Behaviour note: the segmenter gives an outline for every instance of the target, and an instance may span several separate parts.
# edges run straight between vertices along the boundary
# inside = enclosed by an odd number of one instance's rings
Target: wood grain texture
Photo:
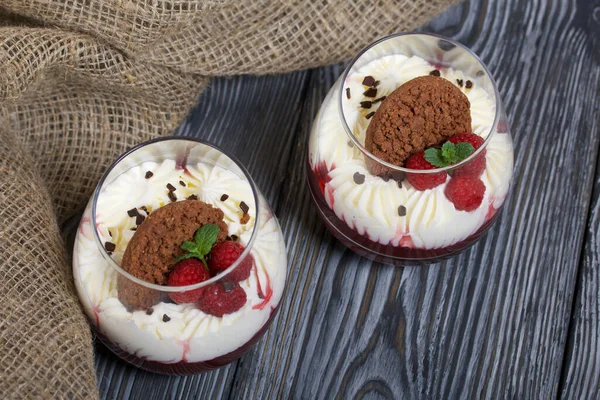
[[[188,377],[163,377],[131,368],[100,352],[96,365],[104,398],[221,398],[240,399],[447,398],[551,398],[561,394],[566,398],[594,396],[598,387],[597,325],[598,311],[598,242],[589,229],[599,230],[597,210],[587,225],[599,147],[600,69],[594,2],[583,0],[470,0],[447,11],[422,30],[445,34],[471,47],[486,62],[496,79],[512,125],[516,151],[515,180],[501,216],[486,236],[472,249],[449,261],[427,267],[396,268],[373,263],[348,251],[328,233],[318,217],[305,182],[308,132],[321,101],[342,71],[341,65],[271,77],[241,77],[215,80],[179,133],[208,139],[237,155],[250,171],[279,216],[288,248],[289,278],[278,316],[260,343],[235,364],[210,374]],[[576,297],[575,291],[585,231],[591,267],[583,261]],[[574,310],[581,310],[568,331],[574,298],[578,297]],[[574,338],[565,356],[568,333]],[[568,367],[560,384],[564,358]]]
[[[477,246],[451,261],[425,268],[394,268],[371,263],[350,253],[323,230],[304,185],[303,166],[310,123],[327,91],[341,71],[336,66],[312,72],[294,157],[278,214],[285,232],[292,271],[280,316],[259,347],[239,363],[231,398],[551,398],[557,394],[579,259],[599,144],[597,135],[591,135],[589,119],[597,115],[598,66],[591,37],[578,16],[587,9],[586,1],[513,1],[468,2],[448,12],[449,26],[440,17],[429,27],[449,35],[470,46],[487,63],[498,82],[513,128],[516,147],[516,177],[512,193],[497,224]],[[560,182],[571,182],[568,193]]]
[[[283,181],[300,113],[304,89],[306,85],[308,72],[302,71],[282,76],[248,77],[214,80],[200,98],[199,103],[176,134],[201,138],[213,143],[239,159],[247,168],[269,202],[276,207],[280,196],[280,186]],[[233,364],[212,372],[196,376],[176,377],[163,376],[151,373],[126,365],[101,345],[97,345],[96,369],[102,399],[191,399],[204,398],[209,399],[228,398],[237,366]]]

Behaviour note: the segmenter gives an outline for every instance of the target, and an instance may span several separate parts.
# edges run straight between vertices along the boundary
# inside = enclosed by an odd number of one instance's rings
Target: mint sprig
[[[436,167],[444,167],[456,164],[471,155],[475,151],[474,146],[467,142],[461,142],[457,144],[447,141],[442,145],[441,149],[436,148],[432,148],[425,150],[424,155],[425,160]]]
[[[221,229],[216,224],[206,224],[201,227],[195,232],[194,241],[185,241],[181,246],[182,249],[187,252],[176,259],[175,263],[185,259],[196,258],[202,262],[207,269],[208,267],[205,257],[211,250]]]

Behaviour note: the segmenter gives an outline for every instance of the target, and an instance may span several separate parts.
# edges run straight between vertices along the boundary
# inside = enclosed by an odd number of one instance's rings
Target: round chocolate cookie
[[[174,260],[185,252],[181,248],[182,243],[187,240],[193,240],[194,234],[201,226],[208,224],[216,224],[220,229],[216,243],[224,241],[228,231],[227,226],[223,220],[224,213],[218,208],[198,200],[186,200],[168,204],[151,213],[137,229],[126,249],[122,260],[121,267],[132,275],[147,282],[162,285],[167,285],[168,276],[174,265]],[[161,297],[159,292],[145,288],[119,275],[117,284],[119,300],[130,310],[146,309],[161,301]]]
[[[466,96],[455,86],[449,81],[440,77],[428,75],[412,79],[399,87],[386,97],[373,117],[367,129],[365,144],[367,150],[382,160],[398,166],[403,166],[406,159],[412,154],[440,144],[448,138],[459,133],[471,132],[470,102]],[[372,173],[376,175],[388,174],[389,169],[377,163],[370,162],[369,167]]]

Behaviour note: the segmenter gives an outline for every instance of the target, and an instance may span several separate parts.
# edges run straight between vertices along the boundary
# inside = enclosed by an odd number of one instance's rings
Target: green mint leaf
[[[198,258],[197,255],[197,253],[186,253],[180,256],[175,259],[175,263],[177,263],[183,260],[191,258]],[[200,260],[204,262],[204,260],[202,259]]]
[[[220,229],[217,225],[213,224],[207,224],[198,229],[195,234],[194,240],[197,246],[197,251],[200,255],[199,259],[203,260],[203,257],[209,253],[212,247],[216,241]]]
[[[189,241],[185,241],[181,246],[182,249],[188,252],[196,252],[198,246],[193,242]]]
[[[446,163],[446,165],[450,165],[455,163],[456,155],[456,150],[455,145],[451,142],[447,141],[442,145],[442,149],[441,150],[442,156]]]
[[[425,160],[429,162],[431,164],[436,167],[444,167],[448,165],[442,156],[442,150],[434,148],[430,148],[430,149],[425,150],[424,155]]]
[[[475,150],[472,144],[471,144],[467,142],[461,142],[457,144],[456,145],[456,153],[458,160],[455,162],[459,162],[470,156]]]

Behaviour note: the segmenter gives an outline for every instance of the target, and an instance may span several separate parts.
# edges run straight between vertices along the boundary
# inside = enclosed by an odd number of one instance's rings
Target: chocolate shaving
[[[373,87],[377,87],[380,83],[380,81],[378,80],[374,82]]]
[[[468,90],[469,89],[473,87],[473,85],[472,81],[468,80],[467,80],[465,84],[465,86]]]
[[[116,249],[116,245],[114,243],[107,241],[104,246],[106,251],[108,252],[112,252]]]
[[[172,319],[166,314],[164,314],[162,319],[164,323],[165,322],[168,322]]]
[[[129,230],[134,231],[138,230],[137,229],[137,227],[133,227]]]
[[[459,87],[463,87],[463,80],[461,79],[457,79],[457,83]]]
[[[136,218],[136,225],[140,225],[144,222],[145,218],[146,217],[142,215],[138,215]]]
[[[401,217],[405,216],[407,211],[405,206],[402,206],[402,205],[398,207],[398,215]]]
[[[349,98],[350,100],[351,96],[350,88],[346,88],[346,94],[348,100]]]
[[[112,233],[109,229],[108,231],[110,237],[113,237]]]
[[[146,310],[146,315],[152,315],[154,311],[155,310],[151,307]]]
[[[371,102],[374,104],[384,100],[386,97],[387,96],[383,96],[381,97],[376,99]]]
[[[362,174],[358,172],[355,172],[353,176],[354,182],[359,185],[364,183],[365,181],[365,175]]]
[[[397,181],[398,188],[402,189],[401,188],[403,187],[402,182],[400,179],[399,181]]]
[[[429,75],[434,76],[440,77],[441,75],[440,71],[436,69],[432,71],[431,71]]]
[[[173,192],[169,192],[168,195],[169,198],[172,202],[176,202],[177,201],[177,197],[176,196]]]
[[[193,194],[189,196],[186,198],[189,200],[198,200],[198,199],[197,195]]]
[[[240,208],[244,214],[248,213],[249,209],[249,207],[243,200],[240,204]]]
[[[371,108],[372,104],[372,102],[370,101],[362,101],[364,102],[360,102],[360,106],[363,108],[367,109]]]
[[[375,80],[373,76],[367,76],[363,79],[362,84],[365,86],[371,87],[374,86]]]
[[[145,174],[145,179],[150,179],[153,175],[154,174],[150,171],[147,171]]]
[[[375,111],[369,113],[364,117],[367,119],[369,119],[375,115]]]
[[[232,236],[231,234],[231,238],[233,241],[237,241],[238,240],[238,236],[234,234]]]
[[[135,217],[140,214],[139,213],[137,209],[138,208],[135,208],[128,210],[127,213],[129,217]]]
[[[376,97],[377,93],[377,89],[375,88],[369,88],[362,94],[366,97],[372,97],[372,98]]]
[[[177,191],[176,190],[176,189],[172,184],[168,183],[166,186],[170,193],[171,192]]]
[[[146,206],[141,206],[140,208],[145,212],[148,214],[149,214],[148,210]]]
[[[244,213],[241,219],[240,218],[240,223],[242,224],[246,224],[250,219],[250,217],[248,213]]]
[[[229,195],[225,194],[223,194],[220,199],[220,201],[226,201],[229,197]]]
[[[180,180],[179,183],[181,186],[186,187],[186,183],[182,180]]]

